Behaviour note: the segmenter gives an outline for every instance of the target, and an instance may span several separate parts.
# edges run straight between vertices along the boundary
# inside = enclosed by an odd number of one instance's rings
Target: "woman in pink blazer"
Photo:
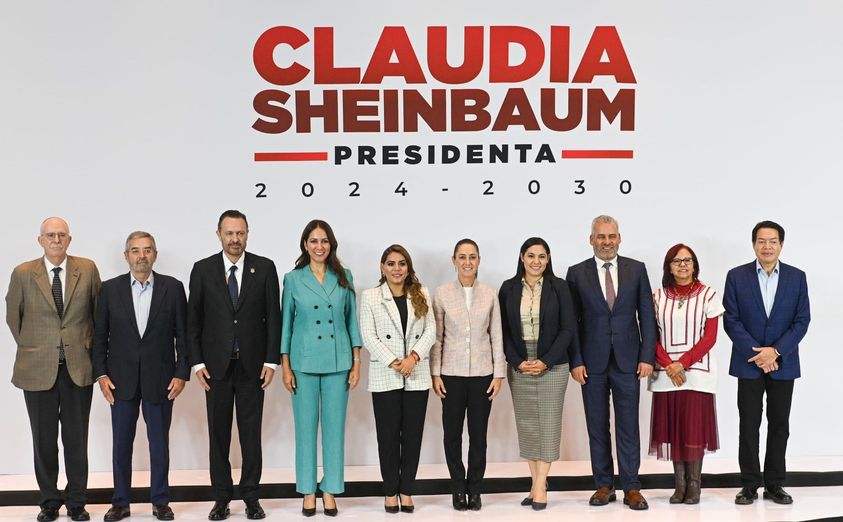
[[[436,341],[430,353],[430,361],[434,392],[442,399],[442,416],[445,456],[452,482],[453,508],[459,511],[481,509],[481,484],[485,472],[487,429],[492,400],[497,396],[506,373],[506,363],[503,348],[500,312],[496,289],[476,281],[480,261],[479,248],[472,239],[462,239],[456,244],[452,260],[457,272],[457,280],[437,288],[432,302],[436,324]],[[469,441],[468,468],[467,472],[462,460],[462,433],[466,412],[468,416]]]

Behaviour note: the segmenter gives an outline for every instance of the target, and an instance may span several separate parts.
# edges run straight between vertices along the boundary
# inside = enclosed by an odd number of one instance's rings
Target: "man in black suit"
[[[603,214],[593,220],[589,240],[595,255],[569,268],[566,278],[571,290],[578,320],[581,361],[571,361],[572,376],[582,387],[593,473],[597,489],[588,502],[593,506],[603,506],[616,499],[613,476],[609,409],[610,397],[614,406],[616,443],[620,484],[624,492],[624,503],[634,510],[647,510],[648,504],[640,492],[641,485],[638,475],[640,462],[639,407],[639,380],[647,377],[653,371],[657,329],[651,288],[644,263],[617,254],[621,240],[617,220]]]
[[[280,357],[280,297],[278,277],[274,263],[269,259],[246,252],[248,225],[245,215],[236,210],[228,210],[219,217],[217,232],[223,251],[195,263],[191,273],[189,287],[187,342],[193,370],[201,386],[205,389],[209,432],[210,475],[216,501],[208,516],[209,520],[225,520],[230,514],[228,504],[234,495],[229,458],[233,410],[236,404],[238,432],[243,460],[239,491],[246,505],[246,514],[248,519],[263,519],[265,514],[259,503],[259,484],[262,470],[261,431],[264,390],[271,382]]]
[[[130,504],[133,444],[140,408],[147,426],[151,471],[150,493],[154,516],[159,520],[174,520],[174,514],[168,504],[170,500],[168,483],[169,453],[168,439],[174,399],[180,394],[189,376],[185,342],[186,312],[186,298],[182,283],[174,278],[153,272],[152,268],[157,256],[156,244],[152,234],[136,230],[127,237],[124,255],[131,271],[103,283],[97,310],[93,355],[94,374],[104,397],[111,406],[113,441],[113,472],[114,488],[111,507],[104,516],[105,522],[113,522],[130,516]]]

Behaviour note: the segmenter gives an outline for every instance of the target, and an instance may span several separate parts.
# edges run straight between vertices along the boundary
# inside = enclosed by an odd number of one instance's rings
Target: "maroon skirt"
[[[712,453],[719,449],[716,415],[715,394],[688,390],[664,392],[653,392],[651,419],[650,455],[657,455],[658,459],[677,461],[701,461],[705,453]]]

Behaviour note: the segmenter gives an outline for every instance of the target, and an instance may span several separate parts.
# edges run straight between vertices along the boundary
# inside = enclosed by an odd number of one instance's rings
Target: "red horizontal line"
[[[254,155],[254,161],[259,162],[297,161],[328,161],[328,152],[256,152]]]
[[[563,159],[633,159],[633,150],[562,150],[561,154]]]

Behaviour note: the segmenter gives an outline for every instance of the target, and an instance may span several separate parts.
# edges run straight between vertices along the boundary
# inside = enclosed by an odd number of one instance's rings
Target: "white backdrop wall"
[[[378,1],[352,3],[251,1],[246,3],[191,0],[180,2],[23,2],[5,6],[0,21],[0,59],[5,71],[0,90],[0,204],[7,222],[0,257],[0,287],[6,288],[14,265],[41,255],[36,240],[40,221],[51,214],[67,218],[74,238],[70,253],[95,259],[105,280],[127,271],[121,252],[127,232],[142,228],[156,235],[160,253],[155,269],[187,281],[192,262],[221,249],[214,232],[219,212],[234,207],[247,213],[251,227],[249,250],[273,258],[282,273],[292,268],[303,224],[317,216],[331,222],[340,241],[339,253],[361,289],[376,284],[380,251],[391,242],[402,242],[412,253],[421,280],[431,289],[455,277],[449,258],[455,241],[468,235],[481,244],[481,279],[496,286],[514,273],[518,247],[527,236],[540,235],[549,241],[557,274],[591,254],[587,239],[591,217],[606,212],[620,219],[623,254],[647,262],[652,284],[658,285],[664,251],[679,240],[694,247],[701,261],[703,280],[721,290],[727,269],[753,259],[749,230],[760,219],[778,220],[788,230],[782,260],[808,271],[813,320],[802,346],[803,378],[796,383],[789,450],[791,456],[843,455],[843,419],[830,413],[837,373],[832,357],[837,345],[841,280],[832,265],[843,253],[832,232],[840,217],[840,131],[843,40],[838,37],[843,5],[835,2],[593,2],[535,2],[529,6],[500,1],[406,3]],[[311,77],[289,89],[270,85],[257,74],[251,59],[254,42],[263,31],[277,25],[295,26],[311,36],[313,27],[335,27],[337,65],[365,67],[383,26],[405,26],[424,66],[425,27],[446,24],[452,31],[449,59],[459,64],[463,26],[525,26],[546,37],[550,26],[571,26],[572,71],[596,26],[616,26],[638,83],[623,86],[600,76],[593,82],[611,94],[621,87],[635,88],[635,131],[621,131],[617,121],[591,133],[582,125],[569,132],[510,130],[455,133],[379,133],[325,133],[317,121],[311,133],[262,134],[254,130],[253,96],[263,89],[297,90],[314,88]],[[385,165],[253,162],[254,152],[330,150],[333,145],[471,144],[551,143],[556,163]],[[173,469],[207,468],[207,435],[203,393],[194,379],[176,403],[170,440]],[[0,447],[0,473],[31,473],[31,441],[22,393],[9,384],[0,387],[5,422]],[[293,466],[293,422],[289,397],[278,381],[269,388],[264,415],[264,466]],[[347,464],[376,464],[378,455],[365,379],[351,397],[347,431]],[[721,458],[737,460],[736,381],[727,375],[730,344],[721,329],[714,352],[721,361],[718,400]],[[493,462],[519,459],[510,397],[507,389],[493,406],[488,457]],[[589,459],[580,388],[572,382],[566,398],[562,459]],[[111,435],[108,406],[95,389],[90,435],[91,470],[110,470]],[[440,402],[431,395],[421,461],[442,463]],[[563,149],[634,149],[634,160],[560,160],[558,152]],[[16,344],[6,329],[0,330],[0,378],[9,382]],[[519,85],[534,95],[543,86],[565,90],[572,85],[547,85],[547,63],[541,74]],[[642,451],[647,447],[650,395],[641,391]],[[311,63],[307,45],[293,54],[281,48],[276,61]],[[483,75],[465,87],[485,89],[499,99],[506,86],[491,85]],[[149,465],[141,429],[134,462],[140,470]],[[399,78],[388,78],[374,89],[409,87]],[[541,191],[533,196],[526,189],[530,180],[540,181]],[[493,181],[495,194],[483,197],[484,179]],[[348,197],[350,182],[359,183],[361,197]],[[256,198],[256,183],[265,183],[267,198]],[[314,186],[311,198],[301,196],[304,182]],[[416,89],[452,88],[432,81]],[[632,183],[628,195],[618,190],[622,179]],[[584,180],[585,194],[575,195],[576,180]],[[407,196],[393,193],[403,180]]]

